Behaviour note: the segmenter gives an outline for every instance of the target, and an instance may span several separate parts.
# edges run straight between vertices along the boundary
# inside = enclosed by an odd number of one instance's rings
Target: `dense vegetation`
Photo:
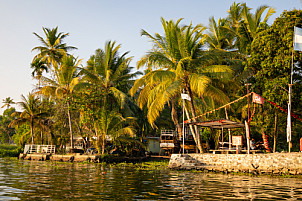
[[[3,107],[7,107],[0,119],[0,143],[15,143],[22,146],[26,143],[47,144],[54,144],[61,148],[67,144],[74,148],[73,137],[81,136],[87,149],[90,141],[103,154],[116,147],[128,156],[142,148],[145,136],[158,136],[160,129],[176,129],[181,132],[182,112],[182,101],[180,96],[184,91],[192,99],[185,104],[185,118],[194,121],[227,118],[240,122],[247,120],[247,101],[244,99],[230,106],[197,119],[196,117],[247,94],[245,84],[251,83],[250,91],[254,91],[266,99],[275,103],[283,108],[287,108],[288,92],[282,89],[289,86],[294,26],[299,26],[302,21],[302,10],[286,11],[270,25],[266,23],[275,10],[267,6],[258,7],[255,12],[245,4],[234,3],[229,7],[227,18],[210,18],[208,27],[198,24],[181,25],[182,19],[176,21],[161,19],[163,34],[152,34],[145,30],[141,30],[141,35],[148,38],[154,46],[137,62],[137,69],[142,71],[135,71],[131,64],[133,58],[128,56],[128,52],[121,52],[120,45],[113,41],[106,42],[104,48],[97,49],[87,62],[83,63],[81,59],[69,53],[77,48],[63,43],[68,33],[59,32],[57,28],[43,28],[44,35],[34,34],[42,44],[32,49],[37,53],[31,64],[33,79],[37,80],[37,86],[26,96],[22,96],[21,113],[12,108],[13,100],[9,97],[3,100]],[[276,151],[286,150],[286,113],[266,101],[262,106],[250,102],[252,118],[251,123],[251,134],[256,140],[260,140],[263,133],[267,134],[270,143]],[[293,53],[294,63],[293,112],[297,115],[301,114],[301,52],[295,51]],[[293,119],[292,134],[294,150],[298,149],[302,129],[300,121]],[[217,144],[221,132],[204,130],[202,139]],[[201,140],[192,126],[193,136],[200,152],[204,151],[201,145]],[[236,133],[242,134],[241,130]]]

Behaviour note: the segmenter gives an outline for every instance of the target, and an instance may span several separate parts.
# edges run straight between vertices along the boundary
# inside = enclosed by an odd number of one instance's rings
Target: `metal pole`
[[[250,124],[249,113],[249,85],[251,85],[251,83],[247,83],[245,84],[247,87],[247,96],[248,110],[248,114],[247,119],[248,119],[247,123],[248,129],[247,142],[248,152],[246,153],[250,154],[250,146],[249,148],[250,142],[250,129],[249,122]]]
[[[293,45],[292,56],[291,72],[290,76],[289,93],[289,99],[288,114],[288,118],[289,118],[288,122],[289,126],[288,124],[289,130],[288,136],[289,134],[288,138],[289,148],[289,154],[291,151],[291,97],[293,81],[293,73],[294,53],[293,55],[294,51],[294,37],[296,30],[295,32],[296,27],[294,25]]]
[[[182,135],[183,139],[183,155],[184,153],[184,140],[185,136],[184,135],[185,135],[184,128],[185,128],[184,123],[184,100],[183,98],[183,137]]]

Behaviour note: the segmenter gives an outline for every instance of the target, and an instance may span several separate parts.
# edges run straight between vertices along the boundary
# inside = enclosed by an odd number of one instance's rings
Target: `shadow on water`
[[[165,170],[143,170],[128,166],[106,166],[99,164],[64,163],[25,161],[13,159],[0,159],[0,200],[169,200],[236,200],[278,200],[283,199],[294,200],[298,200],[302,199],[302,178],[288,178],[258,177],[186,172],[181,172]]]

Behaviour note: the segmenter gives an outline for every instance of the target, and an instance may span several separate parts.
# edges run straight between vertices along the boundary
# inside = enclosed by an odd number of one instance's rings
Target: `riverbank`
[[[86,162],[103,163],[101,162],[110,163],[120,163],[124,162],[129,163],[133,163],[149,161],[164,161],[164,160],[168,161],[169,157],[154,156],[144,157],[126,157],[115,155],[106,154],[100,155],[94,155],[72,154],[68,154],[64,155],[56,154],[25,154],[21,153],[19,156],[19,159],[29,160],[42,161],[49,161],[70,162]]]
[[[208,172],[223,172],[227,173],[236,172],[259,174],[282,175],[286,174],[293,175],[302,175],[302,153],[295,152],[293,153],[279,153],[257,154],[183,154],[172,154],[168,167],[171,169],[182,170],[200,170]]]

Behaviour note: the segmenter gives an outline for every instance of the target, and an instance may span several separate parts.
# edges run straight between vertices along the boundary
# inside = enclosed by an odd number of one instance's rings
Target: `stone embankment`
[[[295,152],[293,153],[278,153],[256,154],[183,154],[172,154],[169,164],[169,168],[173,169],[190,170],[199,170],[219,172],[239,172],[261,174],[285,174],[302,175],[302,153]]]
[[[70,162],[82,162],[86,161],[93,162],[99,162],[100,156],[98,155],[84,155],[76,154],[64,155],[52,154],[54,155],[48,154],[22,154],[22,153],[19,155],[19,159],[29,160],[44,161],[49,160],[53,161]]]
[[[44,154],[40,153],[34,154],[25,154],[21,153],[19,156],[19,159],[29,160],[42,161],[47,161],[47,160],[51,161],[72,162],[86,162],[84,161],[98,163],[103,162],[110,163],[131,162],[131,163],[140,162],[148,160],[151,160],[151,157],[124,157],[116,155],[89,155],[77,153],[68,154],[64,155],[54,154]]]

